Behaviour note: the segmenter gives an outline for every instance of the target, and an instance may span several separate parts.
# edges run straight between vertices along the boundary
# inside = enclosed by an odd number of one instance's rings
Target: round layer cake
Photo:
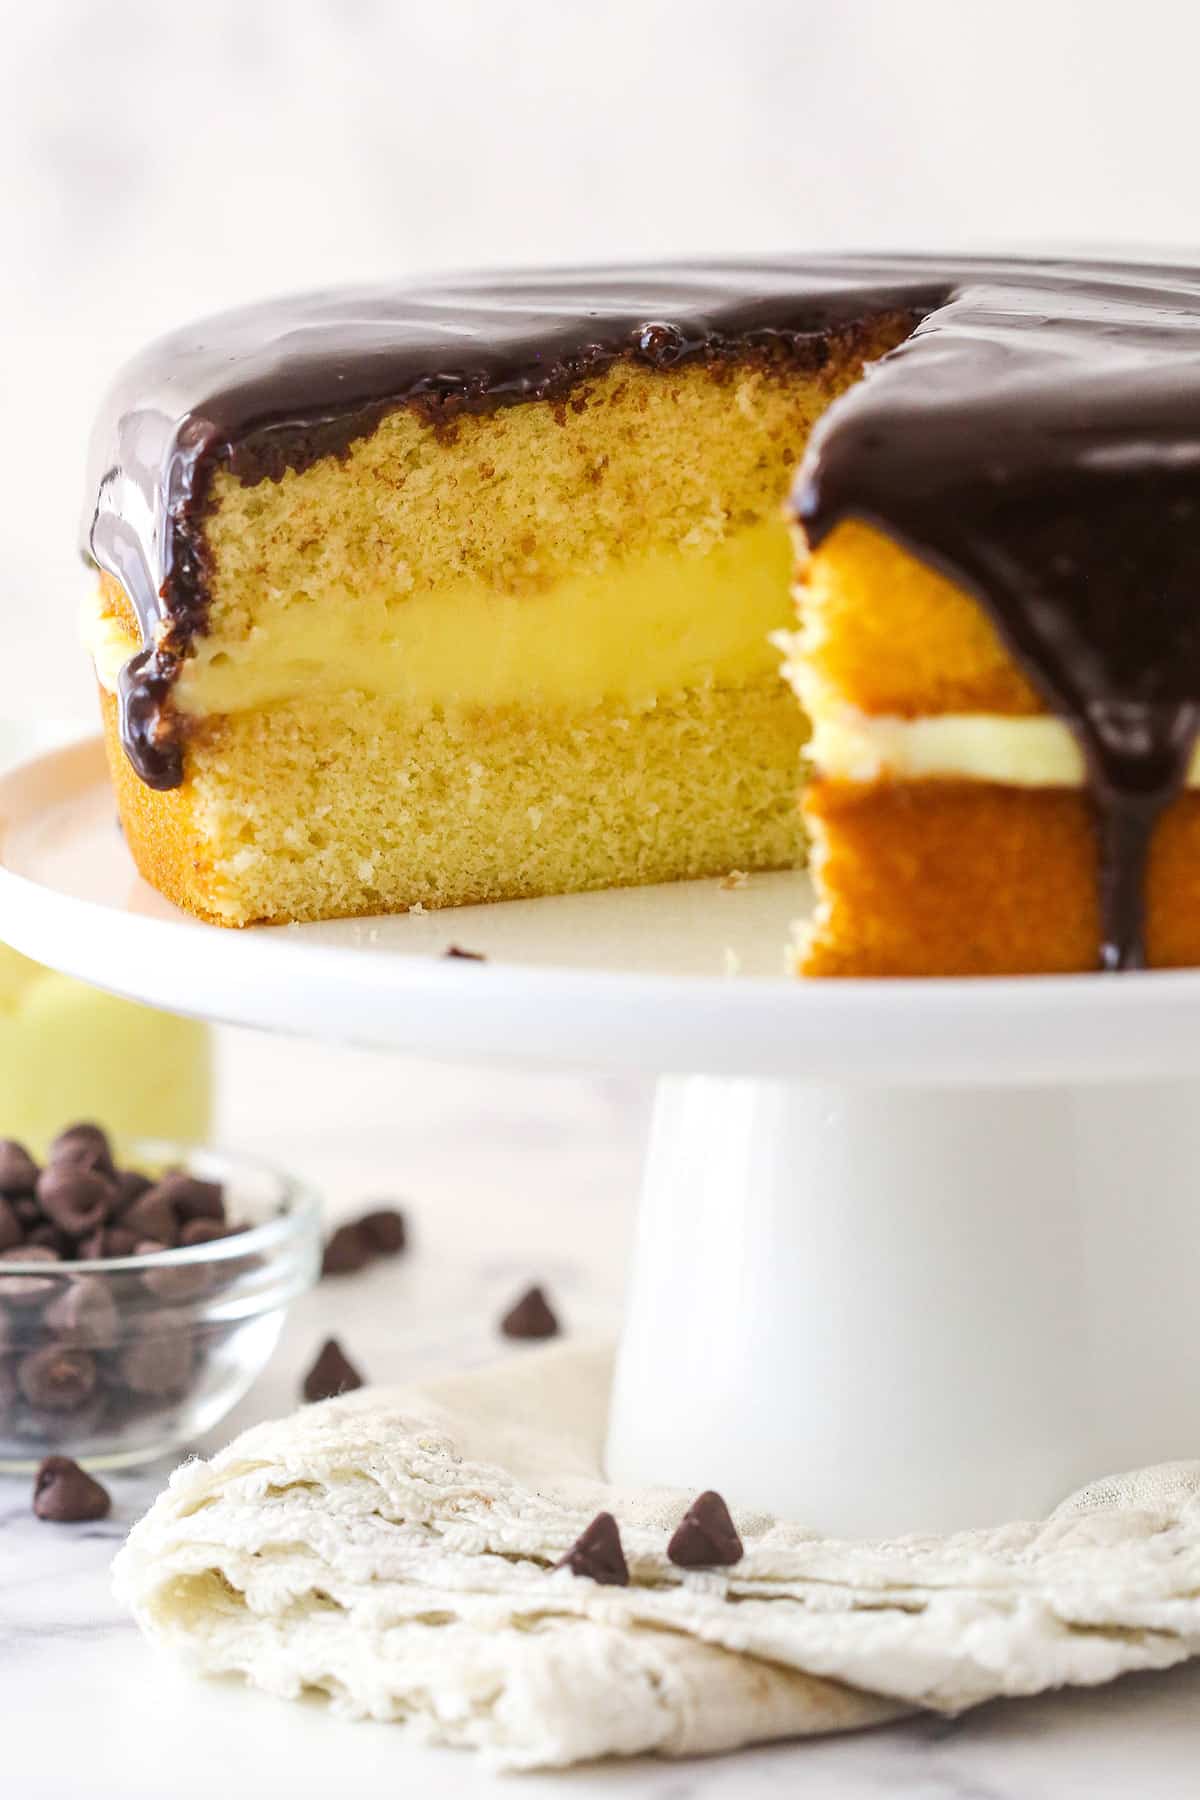
[[[811,974],[999,973],[1200,963],[1194,746],[1199,723],[1200,277],[1193,270],[1059,261],[822,258],[464,278],[445,284],[310,295],[227,314],[156,343],[118,377],[95,430],[87,544],[101,577],[87,622],[126,837],[145,877],[198,915],[226,926],[442,905],[794,865],[810,841],[819,908],[797,943],[797,967]]]

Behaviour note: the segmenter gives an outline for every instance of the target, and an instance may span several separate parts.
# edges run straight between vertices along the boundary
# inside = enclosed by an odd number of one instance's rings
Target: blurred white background
[[[195,7],[145,0],[0,0],[5,95],[0,114],[0,466],[4,673],[0,714],[88,713],[89,682],[71,647],[82,575],[75,553],[84,442],[96,400],[112,369],[146,337],[201,312],[276,290],[468,264],[677,254],[684,251],[1118,242],[1188,247],[1200,240],[1195,126],[1200,10],[1192,0],[1004,0],[428,0],[207,0]]]

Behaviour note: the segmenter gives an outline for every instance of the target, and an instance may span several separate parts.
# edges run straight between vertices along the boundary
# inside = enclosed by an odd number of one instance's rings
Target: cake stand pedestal
[[[822,1532],[867,1536],[985,1524],[1044,1512],[1086,1479],[1200,1452],[1200,1359],[1193,1344],[1200,1248],[1200,973],[981,981],[795,983],[778,974],[788,920],[808,905],[803,877],[761,877],[732,892],[715,882],[294,928],[226,933],[187,920],[138,881],[116,828],[99,746],[91,741],[29,761],[0,781],[0,937],[36,959],[136,999],[207,1018],[459,1060],[514,1060],[550,1068],[655,1073],[659,1082],[610,1427],[608,1465],[614,1480],[719,1488],[735,1505],[779,1511]],[[485,963],[443,959],[450,943],[487,953]]]
[[[1200,1451],[1200,1367],[1195,1328],[1200,1249],[1200,1085],[886,1088],[694,1076],[663,1078],[658,1088],[610,1427],[608,1468],[616,1480],[663,1479],[692,1490],[709,1486],[832,1534],[868,1536],[986,1524],[1042,1514],[1089,1478]]]

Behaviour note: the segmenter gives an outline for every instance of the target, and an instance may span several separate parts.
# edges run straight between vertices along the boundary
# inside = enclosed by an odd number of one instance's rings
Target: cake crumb
[[[747,872],[737,869],[732,869],[720,879],[718,886],[725,891],[730,891],[743,888],[748,885],[749,878]]]
[[[419,901],[410,905],[407,910],[410,915],[417,916],[423,916],[426,910],[423,904]]]
[[[737,977],[741,971],[741,959],[738,953],[730,946],[726,946],[723,951],[723,974],[727,977]]]

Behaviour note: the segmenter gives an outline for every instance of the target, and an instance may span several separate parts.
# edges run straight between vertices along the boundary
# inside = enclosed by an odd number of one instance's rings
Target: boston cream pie
[[[119,378],[96,429],[89,549],[102,574],[89,626],[125,831],[143,873],[181,905],[224,925],[426,906],[792,864],[802,848],[792,808],[808,714],[814,728],[805,810],[820,904],[797,965],[817,974],[990,972],[1200,962],[1200,809],[1187,789],[1200,710],[1200,276],[1181,270],[1006,260],[821,259],[494,277],[445,286],[319,295],[232,313],[154,345]],[[800,628],[785,644],[796,707],[770,643],[788,619],[789,548],[779,506],[799,465],[789,509],[801,549]]]

